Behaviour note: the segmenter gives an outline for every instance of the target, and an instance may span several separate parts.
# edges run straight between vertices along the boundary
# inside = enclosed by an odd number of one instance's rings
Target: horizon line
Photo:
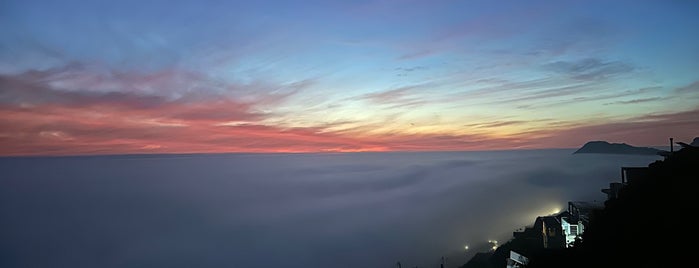
[[[94,154],[61,154],[51,155],[29,154],[7,155],[0,155],[0,159],[5,158],[41,158],[86,157],[105,157],[128,156],[142,157],[155,156],[164,156],[207,155],[231,155],[235,154],[240,155],[291,155],[314,154],[349,154],[372,153],[442,153],[465,152],[492,152],[515,151],[528,151],[551,150],[575,150],[581,148],[567,147],[552,147],[550,148],[520,148],[504,149],[482,150],[392,150],[380,151],[376,150],[356,151],[284,151],[274,152],[275,151],[264,152],[234,151],[228,152],[177,152],[145,153],[116,153]],[[634,147],[665,148],[670,146],[664,145],[657,145],[653,146],[636,146]]]
[[[290,155],[313,154],[348,154],[371,153],[438,153],[461,152],[490,152],[513,151],[527,151],[550,150],[572,150],[580,148],[566,147],[560,147],[556,148],[522,148],[482,150],[383,150],[385,151],[375,150],[353,151],[352,150],[344,151],[262,151],[255,152],[251,151],[210,152],[178,152],[140,153],[98,153],[92,154],[88,153],[84,154],[28,154],[4,155],[0,155],[0,159],[5,158],[51,158],[74,157],[102,157],[125,156],[140,156],[144,157],[151,156],[204,155],[230,155],[234,154],[245,155]]]

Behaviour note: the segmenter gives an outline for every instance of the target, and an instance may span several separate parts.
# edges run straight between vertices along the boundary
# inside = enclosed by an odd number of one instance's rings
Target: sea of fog
[[[242,154],[0,158],[0,267],[10,268],[19,267],[285,267],[394,267],[398,260],[406,267],[438,267],[441,256],[447,256],[447,268],[464,264],[477,246],[490,239],[507,240],[515,229],[533,223],[535,217],[565,208],[568,200],[604,201],[605,196],[599,190],[620,179],[620,166],[646,166],[659,157],[590,154],[572,155],[573,150],[533,150],[526,151],[399,153],[297,154]],[[464,251],[464,245],[473,245],[469,251]]]

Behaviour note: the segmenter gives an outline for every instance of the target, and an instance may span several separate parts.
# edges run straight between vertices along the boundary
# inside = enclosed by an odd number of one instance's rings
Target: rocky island
[[[572,154],[588,153],[607,154],[626,154],[649,155],[655,155],[663,151],[658,149],[647,147],[637,147],[629,145],[625,143],[611,143],[604,141],[590,141],[585,144],[579,149]]]

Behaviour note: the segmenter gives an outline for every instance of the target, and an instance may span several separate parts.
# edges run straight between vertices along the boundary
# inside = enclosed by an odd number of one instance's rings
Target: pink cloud
[[[591,123],[587,125],[573,126],[568,125],[550,130],[538,130],[523,135],[537,137],[530,140],[535,144],[542,147],[577,147],[591,140],[604,140],[612,142],[622,142],[639,145],[664,145],[670,136],[679,140],[691,140],[699,135],[699,107],[692,110],[674,113],[656,114],[649,114],[622,121],[618,121],[599,123]]]
[[[679,139],[689,139],[699,132],[698,126],[699,110],[673,114],[645,116],[630,122],[611,123],[544,130],[507,136],[432,134],[414,135],[401,134],[361,136],[351,133],[331,132],[321,128],[285,128],[255,124],[245,124],[230,126],[215,125],[209,120],[165,118],[157,122],[128,120],[147,115],[137,111],[114,110],[94,118],[81,108],[51,107],[47,106],[28,109],[2,109],[3,116],[0,120],[1,133],[0,140],[0,155],[61,155],[84,154],[243,152],[394,151],[490,150],[495,149],[569,147],[577,147],[586,141],[599,139],[645,145],[650,144],[662,144],[670,135]]]
[[[0,155],[63,155],[86,154],[162,153],[267,152],[441,151],[568,147],[577,147],[589,140],[604,140],[644,145],[664,144],[667,137],[675,137],[679,140],[690,139],[699,134],[699,109],[675,113],[645,115],[623,121],[594,123],[577,125],[565,124],[550,125],[550,129],[537,129],[512,135],[435,133],[425,134],[395,134],[402,132],[368,135],[363,128],[335,130],[332,125],[297,128],[291,128],[265,124],[265,119],[273,115],[258,111],[256,107],[259,103],[272,104],[280,103],[288,96],[270,93],[254,101],[245,101],[214,93],[210,96],[185,94],[177,98],[137,91],[68,90],[55,88],[55,81],[65,81],[65,75],[80,80],[68,71],[32,72],[14,76],[0,75]],[[407,102],[413,98],[408,88],[363,96],[370,100],[390,104]],[[524,121],[496,121],[484,126],[527,125]],[[93,85],[98,88],[106,87],[110,82],[101,81]],[[136,82],[140,86],[148,82]]]

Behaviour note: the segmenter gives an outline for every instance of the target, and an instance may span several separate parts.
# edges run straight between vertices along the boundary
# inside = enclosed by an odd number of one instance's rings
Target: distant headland
[[[623,143],[611,143],[604,141],[590,141],[583,145],[581,148],[574,152],[574,154],[588,153],[607,154],[624,154],[647,155],[655,155],[663,151],[658,149],[647,147],[637,147],[633,146]]]

